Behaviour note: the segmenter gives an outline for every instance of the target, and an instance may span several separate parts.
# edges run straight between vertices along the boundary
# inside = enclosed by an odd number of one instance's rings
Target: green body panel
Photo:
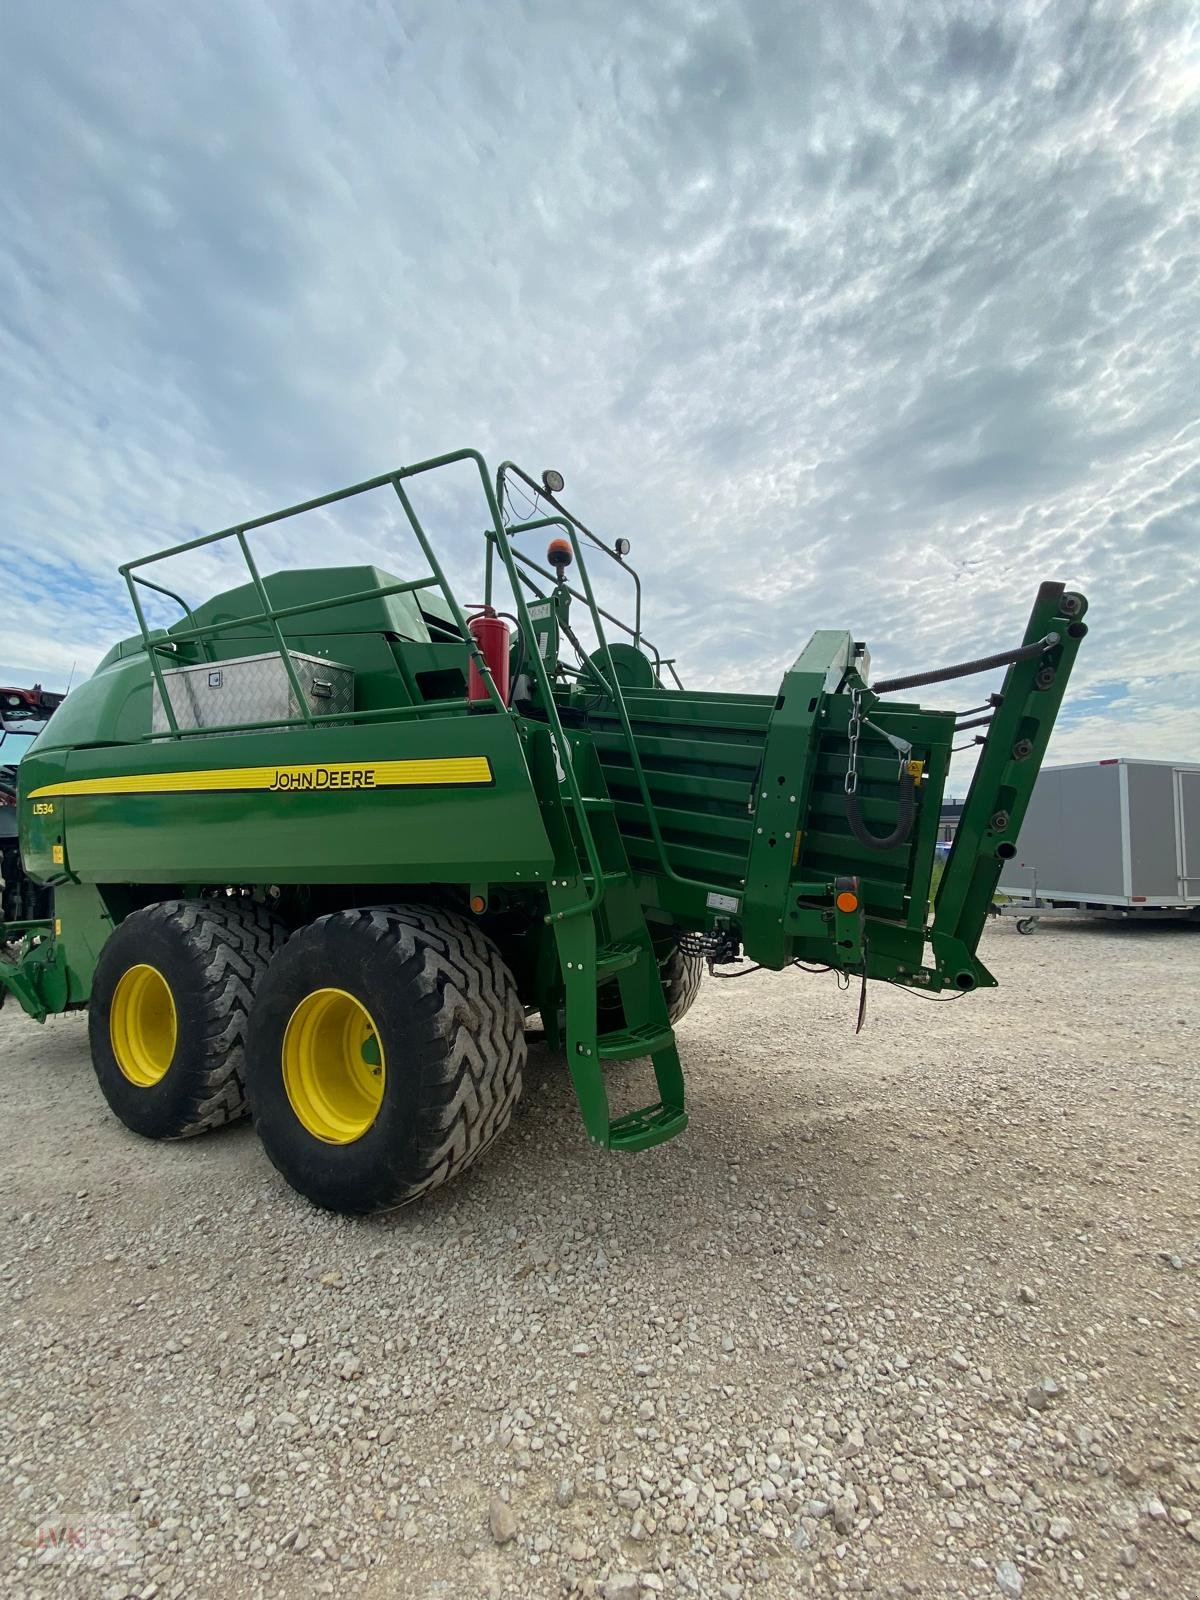
[[[169,897],[229,891],[269,899],[295,927],[325,909],[411,895],[473,907],[567,1057],[588,1134],[599,1145],[634,1151],[662,1141],[686,1125],[682,1074],[659,977],[658,954],[686,934],[776,970],[797,962],[933,989],[991,984],[974,953],[1005,852],[1014,842],[1082,634],[1085,601],[1044,584],[1026,632],[1029,655],[1009,669],[930,923],[929,888],[956,714],[871,693],[864,650],[847,631],[819,630],[771,695],[687,691],[640,633],[640,580],[632,628],[597,606],[581,538],[623,564],[623,556],[565,514],[506,525],[483,458],[460,450],[123,567],[139,626],[57,710],[20,768],[20,841],[28,872],[55,889],[55,926],[20,931],[16,961],[0,961],[0,984],[36,1017],[84,1002],[110,928],[136,906]],[[454,464],[477,471],[487,506],[485,597],[499,575],[510,583],[520,701],[506,706],[406,492],[407,479]],[[398,498],[430,575],[404,581],[369,565],[259,575],[245,536],[256,527],[376,490]],[[289,718],[191,728],[152,732],[152,707],[171,669],[272,654],[301,709]],[[151,561],[226,539],[240,546],[251,581],[192,608],[144,574]],[[648,1056],[659,1097],[638,1111],[611,1118],[601,1062]],[[323,657],[354,672],[351,707],[324,713],[302,691],[291,653]],[[896,828],[910,768],[916,773],[911,830],[885,850],[861,842],[847,813],[853,705],[862,711],[855,761],[858,816],[877,839]],[[542,530],[566,536],[574,588],[526,555],[517,539]],[[572,597],[583,605],[599,647],[570,662]],[[142,601],[149,588],[181,611],[169,630],[149,628]],[[598,993],[605,985],[625,1023],[601,1031]],[[468,706],[465,686],[473,663],[485,698]],[[631,641],[609,645],[605,625],[622,627]]]
[[[829,894],[817,912],[798,886],[817,882],[825,888],[838,876],[857,876],[868,913],[880,922],[869,948],[891,977],[895,961],[921,966],[928,894],[954,715],[889,704],[875,709],[873,721],[913,744],[915,757],[926,761],[926,777],[918,792],[914,842],[885,853],[866,849],[851,836],[845,820],[843,783],[848,757],[849,695],[835,692],[852,659],[849,634],[820,633],[785,677],[777,696],[727,696],[670,690],[626,694],[640,757],[673,862],[708,878],[714,888],[737,900],[744,948],[748,957],[777,970],[794,959],[826,963],[833,926]],[[710,916],[706,894],[664,878],[632,775],[632,761],[612,718],[594,706],[589,716],[644,901],[683,924],[703,927]],[[863,815],[878,833],[887,832],[896,817],[897,758],[885,740],[868,731],[859,748]]]
[[[314,612],[308,624],[316,635],[342,635],[348,640],[360,635],[373,644],[373,637],[388,632],[415,642],[429,642],[428,613],[450,627],[454,624],[448,606],[428,590],[420,594],[399,594],[355,600]],[[344,595],[354,596],[401,581],[394,575],[366,565],[334,568],[286,570],[263,576],[263,585],[273,606],[287,608]],[[246,653],[227,641],[257,639],[261,648],[270,648],[269,630],[255,617],[259,609],[254,586],[246,584],[205,601],[193,609],[194,624],[202,629],[244,618],[246,624],[234,634],[214,635],[210,642],[215,659]],[[304,636],[305,627],[297,620],[285,631],[294,639]],[[171,633],[189,632],[186,618],[173,625]]]
[[[289,730],[29,754],[23,778],[31,789],[108,777],[288,766],[336,769],[343,764],[485,756],[493,772],[491,784],[304,791],[261,789],[224,792],[72,795],[51,800],[71,875],[82,882],[211,885],[430,883],[482,880],[535,883],[544,878],[552,860],[517,727],[509,718],[467,713],[424,721]],[[53,871],[44,849],[48,831],[27,803],[22,809],[22,848],[31,870],[43,877]]]
[[[61,954],[67,987],[65,1003],[72,1006],[85,1004],[90,994],[92,977],[101,949],[119,918],[110,911],[98,889],[94,885],[69,883],[56,888],[54,898],[56,944]]]
[[[109,652],[94,675],[74,689],[50,719],[25,760],[34,761],[40,752],[90,746],[121,744],[140,738],[149,731],[151,710],[150,670],[144,648],[137,655]]]

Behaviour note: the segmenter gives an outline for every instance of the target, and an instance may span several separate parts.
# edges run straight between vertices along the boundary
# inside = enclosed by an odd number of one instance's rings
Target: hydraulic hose
[[[881,694],[922,686],[972,675],[1033,658],[1057,646],[1062,640],[1058,633],[1049,633],[1041,640],[987,657],[958,664],[948,667],[877,682],[871,685],[872,694]]]

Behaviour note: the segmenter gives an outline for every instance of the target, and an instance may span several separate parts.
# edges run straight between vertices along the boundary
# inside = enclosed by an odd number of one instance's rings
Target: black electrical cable
[[[863,959],[859,1000],[855,1031],[856,1036],[861,1032],[865,1023],[867,1010],[868,978],[869,948],[867,941],[863,940]]]
[[[810,973],[821,974],[836,970],[830,966],[822,965],[808,965],[798,958],[794,958],[789,965]],[[713,971],[712,976],[719,978],[736,978],[764,969],[762,964],[754,964],[733,973],[724,973]]]
[[[519,491],[526,501],[527,509],[523,514],[516,508],[512,499],[513,488],[510,480],[506,476],[504,486],[504,510],[511,513],[516,519],[524,521],[529,520],[540,510],[539,502],[540,496],[536,494],[532,501],[524,489]]]
[[[964,998],[967,991],[941,996],[929,994],[912,988],[895,980],[884,978],[884,982],[903,991],[912,997],[936,1003],[951,1003]],[[824,973],[832,971],[836,973],[839,989],[844,990],[849,988],[850,974],[829,966],[811,966],[796,958],[789,965],[811,973]],[[866,1011],[866,985],[867,981],[866,962],[864,954],[864,966],[861,974],[862,984],[860,992],[859,1012],[855,1033],[860,1032],[864,1024]],[[731,973],[724,973],[713,970],[711,976],[722,979],[736,979],[764,969],[762,964],[755,964]]]
[[[966,990],[950,995],[940,996],[927,993],[912,988],[895,980],[885,978],[883,981],[899,989],[912,997],[936,1003],[950,1003],[962,999],[970,991]]]

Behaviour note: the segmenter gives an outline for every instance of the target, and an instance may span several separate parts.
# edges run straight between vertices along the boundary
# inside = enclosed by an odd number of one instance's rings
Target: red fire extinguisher
[[[484,606],[481,613],[472,617],[468,625],[490,672],[502,700],[507,706],[510,696],[509,668],[510,660],[510,628],[491,606]],[[468,685],[468,701],[473,702],[486,702],[490,698],[485,679],[473,656],[469,662]]]

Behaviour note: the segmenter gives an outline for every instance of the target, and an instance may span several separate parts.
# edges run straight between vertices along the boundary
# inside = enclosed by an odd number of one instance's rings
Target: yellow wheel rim
[[[177,1016],[171,989],[159,970],[147,963],[128,968],[117,983],[110,1008],[109,1033],[114,1056],[123,1075],[137,1086],[147,1088],[157,1084],[166,1074],[174,1057],[177,1041]]]
[[[355,998],[341,989],[323,988],[309,993],[295,1008],[287,1024],[282,1045],[282,1070],[285,1089],[294,1114],[311,1135],[330,1144],[350,1144],[363,1136],[373,1124],[383,1101],[386,1068],[377,1030],[368,1010]]]

